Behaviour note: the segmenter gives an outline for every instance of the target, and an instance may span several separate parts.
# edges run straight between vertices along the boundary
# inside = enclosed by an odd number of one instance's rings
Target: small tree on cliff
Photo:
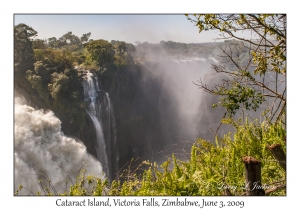
[[[26,70],[34,68],[33,67],[33,63],[35,62],[34,54],[32,46],[32,39],[37,35],[37,31],[25,24],[18,24],[18,25],[14,27],[14,56],[15,74],[20,75],[18,74],[25,75]]]
[[[33,52],[32,41],[35,36],[36,38],[37,32],[33,28],[25,24],[19,24],[14,27],[14,84],[15,88],[23,89],[30,88],[30,83],[25,79],[26,75],[26,71],[34,68],[33,64],[34,64],[35,60],[34,51]]]
[[[222,49],[222,53],[219,64],[212,65],[213,69],[218,73],[225,73],[229,78],[222,83],[213,87],[209,87],[200,79],[196,85],[200,88],[207,92],[221,96],[219,104],[227,109],[227,114],[230,116],[234,115],[241,107],[247,110],[256,110],[261,104],[265,104],[265,113],[269,122],[281,120],[285,121],[286,105],[286,14],[243,14],[239,15],[231,14],[227,15],[207,14],[194,14],[193,16],[186,15],[188,19],[192,22],[199,28],[199,32],[210,30],[218,30],[220,33],[220,39],[233,39],[239,41],[230,41],[228,45]],[[247,32],[250,38],[243,37]],[[245,61],[245,54],[247,58]]]

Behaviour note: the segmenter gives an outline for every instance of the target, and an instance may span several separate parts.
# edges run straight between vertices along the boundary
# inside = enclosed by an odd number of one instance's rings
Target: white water
[[[110,170],[112,166],[111,159],[111,152],[110,147],[113,146],[113,149],[116,148],[116,136],[115,121],[112,106],[110,101],[109,94],[101,90],[100,90],[97,76],[92,73],[88,72],[84,78],[83,83],[85,98],[86,101],[89,101],[89,109],[86,111],[92,120],[95,127],[96,133],[97,143],[96,148],[98,160],[102,163],[104,172],[106,173],[106,176],[110,178]],[[101,92],[105,93],[105,95],[107,102],[100,99],[99,93]],[[103,124],[107,125],[108,130],[106,138],[104,135]],[[111,138],[111,133],[113,133],[113,138]],[[114,158],[118,161],[118,156]],[[110,158],[109,160],[108,155]],[[102,120],[108,120],[106,121]]]
[[[99,91],[100,91],[99,84],[98,83],[98,79],[96,75],[95,74],[95,78],[96,90]]]
[[[88,72],[86,77],[83,81],[84,92],[85,100],[90,100],[90,107],[89,111],[92,112],[93,115],[96,115],[96,109],[95,105],[98,94],[97,94],[93,79],[93,74],[89,72]]]
[[[39,180],[43,181],[45,187],[49,187],[43,176],[47,176],[50,180],[57,192],[61,193],[66,190],[66,185],[65,181],[68,180],[67,188],[68,190],[71,183],[75,181],[81,169],[87,169],[86,175],[91,174],[103,178],[102,167],[98,161],[88,154],[84,145],[72,138],[66,137],[61,130],[61,121],[56,117],[52,111],[36,110],[29,106],[25,105],[20,97],[15,97],[15,109],[14,122],[15,126],[14,145],[14,190],[16,191],[21,183],[24,188],[20,191],[19,195],[30,195],[38,191],[42,191],[39,185]]]
[[[113,148],[117,148],[116,137],[116,127],[115,122],[114,111],[111,103],[110,98],[108,93],[106,93],[106,97],[108,102],[108,108],[107,106],[108,113],[107,113],[109,117],[109,136],[112,132],[113,136],[113,140],[112,138],[113,144]],[[116,162],[117,164],[119,160],[119,156],[117,150],[115,150],[116,154]],[[110,136],[109,138],[111,139]]]
[[[108,93],[104,94],[106,95],[106,100],[107,98],[108,105],[106,109],[106,110],[108,117],[108,121],[109,129],[108,127],[109,133],[108,139],[109,138],[110,140],[111,134],[111,119],[110,121],[111,115],[111,110],[110,99]]]
[[[106,146],[103,133],[102,127],[99,121],[96,116],[87,111],[88,114],[91,118],[94,124],[96,132],[97,144],[96,148],[97,156],[98,160],[100,161],[103,167],[103,170],[106,174],[108,178],[109,176],[108,161],[106,151]]]

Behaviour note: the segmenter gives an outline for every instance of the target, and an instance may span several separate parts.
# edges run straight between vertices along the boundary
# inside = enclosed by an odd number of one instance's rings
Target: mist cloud
[[[65,181],[68,180],[69,186],[71,182],[68,177],[68,174],[74,183],[81,169],[86,169],[88,174],[95,175],[104,178],[102,171],[102,167],[99,162],[87,153],[86,148],[81,142],[74,141],[75,139],[64,136],[61,130],[61,121],[56,117],[52,111],[35,110],[35,109],[24,104],[25,101],[18,96],[15,100],[15,133],[14,148],[15,178],[14,189],[16,191],[20,184],[27,188],[34,193],[41,191],[38,180],[42,180],[45,183],[43,176],[47,176],[51,181],[57,191],[62,192],[66,188]],[[24,189],[19,194],[32,194],[25,189]]]

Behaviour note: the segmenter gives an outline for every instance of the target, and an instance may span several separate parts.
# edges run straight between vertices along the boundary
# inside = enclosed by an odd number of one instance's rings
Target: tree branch
[[[265,191],[265,194],[266,196],[272,193],[273,192],[274,192],[280,189],[286,188],[286,184],[281,184],[283,185],[279,185],[274,188],[270,189]]]
[[[270,30],[277,34],[279,36],[283,38],[284,38],[285,41],[286,37],[286,36],[280,32],[274,29],[273,27],[266,25],[259,20],[255,15],[249,14],[247,15],[253,18],[257,21],[257,23]]]

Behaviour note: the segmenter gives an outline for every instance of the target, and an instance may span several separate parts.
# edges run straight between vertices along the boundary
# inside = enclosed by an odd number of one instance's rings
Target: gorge
[[[214,75],[211,65],[218,62],[215,58],[219,52],[219,47],[227,43],[188,44],[169,42],[155,44],[144,43],[137,46],[123,42],[115,41],[108,42],[99,40],[99,44],[110,48],[107,60],[101,60],[100,68],[95,63],[91,64],[84,49],[78,50],[83,55],[79,57],[66,56],[67,49],[45,48],[32,50],[31,46],[17,39],[24,51],[16,51],[18,59],[15,66],[15,94],[23,95],[26,99],[28,105],[38,110],[42,109],[52,111],[60,121],[63,134],[83,143],[88,154],[99,161],[106,178],[110,181],[115,179],[129,166],[135,168],[144,160],[149,160],[161,164],[174,153],[178,157],[185,161],[189,155],[189,149],[198,137],[213,141],[214,135],[213,131],[220,127],[220,121],[225,112],[222,108],[213,110],[212,105],[217,102],[218,98],[198,90],[196,84],[200,77],[209,85],[213,85],[221,81],[222,77]],[[224,133],[230,130],[223,124],[217,132]],[[22,57],[25,50],[33,57]],[[189,54],[180,49],[190,49]],[[176,45],[180,46],[174,51]]]
[[[62,22],[71,17],[73,23],[80,24],[85,27],[76,27],[81,33],[88,28],[95,30],[96,36],[90,32],[77,36],[70,31],[57,38],[54,32],[57,28],[46,27],[48,38],[40,39],[37,32],[30,26],[18,21],[14,27],[14,154],[14,195],[115,196],[171,196],[286,195],[286,120],[287,107],[286,66],[286,14],[192,14],[167,16],[163,15],[73,15],[57,16]],[[187,19],[202,36],[214,30],[221,32],[214,42],[205,42],[200,38],[194,43],[187,24],[180,25],[179,16]],[[272,189],[250,190],[256,182],[264,186],[277,186]],[[104,27],[87,27],[91,22],[105,23]],[[34,26],[38,25],[37,17],[47,16],[29,15]],[[219,188],[216,183],[225,186],[242,186],[235,188]],[[17,19],[26,20],[27,15],[16,15]],[[184,33],[186,43],[178,42]],[[154,28],[147,23],[146,19],[153,23]],[[137,37],[144,41],[131,41]],[[164,21],[164,27],[156,28]],[[137,34],[127,38],[128,33]],[[112,20],[119,20],[114,23],[108,23]],[[132,43],[114,39],[128,40]],[[161,34],[155,38],[156,32]]]

